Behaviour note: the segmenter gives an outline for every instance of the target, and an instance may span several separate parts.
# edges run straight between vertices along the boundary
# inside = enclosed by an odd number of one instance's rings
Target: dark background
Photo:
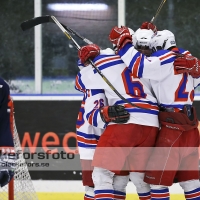
[[[200,26],[199,28],[200,14],[199,10],[200,6],[200,1],[194,0],[166,0],[166,1],[155,22],[159,30],[167,29],[171,31],[175,34],[176,40],[178,46],[189,50],[194,56],[200,57],[200,51],[199,47],[200,42],[199,38]],[[142,22],[146,21],[150,21],[155,14],[159,5],[161,2],[161,0],[155,0],[151,1],[147,0],[126,0],[126,18],[127,26],[132,27],[134,31],[140,26]]]
[[[0,38],[0,76],[7,80],[11,80],[17,78],[34,78],[34,28],[24,32],[20,29],[20,24],[24,21],[34,17],[34,0],[25,1],[13,0],[2,0],[0,3],[0,19],[1,23],[0,28],[1,35]],[[57,17],[59,21],[65,24],[87,38],[104,48],[112,46],[108,39],[109,32],[113,26],[117,25],[117,0],[42,0],[42,15],[53,15]],[[199,36],[200,28],[199,24],[200,18],[200,1],[194,0],[167,0],[162,9],[155,22],[159,30],[168,29],[172,31],[175,35],[178,46],[190,50],[194,56],[200,57],[200,43]],[[60,77],[74,77],[78,70],[76,66],[77,58],[77,50],[71,46],[71,43],[55,24],[52,23],[42,24],[43,64],[43,77],[51,78]],[[150,21],[155,14],[157,9],[162,0],[126,0],[126,25],[130,27],[134,30],[138,29],[143,21]],[[46,6],[50,3],[106,3],[109,7],[109,11],[61,11],[57,12],[48,10]],[[75,37],[75,38],[80,45],[84,45],[82,41]]]
[[[36,132],[40,132],[42,136],[43,135],[48,132],[55,132],[59,136],[60,141],[67,132],[76,132],[76,121],[78,113],[81,103],[81,101],[14,101],[15,109],[15,116],[17,128],[21,141],[25,132],[29,132],[33,136]],[[57,180],[81,180],[81,176],[80,171],[76,171],[75,175],[73,171],[40,171],[29,171],[32,179]],[[200,102],[195,100],[194,105],[197,111],[198,117],[200,120]],[[72,147],[76,147],[76,141],[73,139],[71,139],[68,145]],[[38,147],[41,147],[41,140],[38,144]]]
[[[52,132],[56,133],[61,141],[65,134],[69,132],[76,132],[76,121],[81,103],[81,101],[14,101],[15,109],[15,115],[16,125],[21,142],[25,132],[29,132],[31,136],[32,142],[34,136],[36,132],[40,132],[41,134],[38,145],[38,147],[42,147],[41,138],[44,134],[48,132]],[[80,171],[76,171],[76,174],[73,173],[73,171],[47,171],[41,170],[43,171],[30,171],[31,178],[34,179],[59,180],[80,180],[81,178]],[[75,147],[77,142],[73,139],[70,139],[68,145],[71,147]],[[61,147],[62,145],[57,146]]]

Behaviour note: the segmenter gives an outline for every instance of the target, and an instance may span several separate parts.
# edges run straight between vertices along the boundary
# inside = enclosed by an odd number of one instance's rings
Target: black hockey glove
[[[112,106],[107,106],[100,108],[100,112],[102,120],[106,123],[110,122],[119,123],[125,123],[129,120],[130,116],[130,115],[127,110],[125,110],[124,106],[119,105],[116,105]]]
[[[17,157],[13,150],[12,151],[8,153],[6,151],[6,153],[2,151],[1,150],[0,159],[0,186],[2,187],[6,185],[10,182],[14,175],[14,171],[16,167],[16,161]]]

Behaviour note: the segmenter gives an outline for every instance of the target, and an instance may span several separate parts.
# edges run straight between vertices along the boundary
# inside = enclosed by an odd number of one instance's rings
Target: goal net
[[[16,162],[16,168],[13,180],[7,185],[2,188],[0,188],[0,199],[3,200],[38,200],[37,194],[36,193],[27,167],[26,162],[23,156],[22,149],[21,147],[19,138],[15,122],[14,115],[13,116],[13,135],[15,151],[16,152],[20,153]]]

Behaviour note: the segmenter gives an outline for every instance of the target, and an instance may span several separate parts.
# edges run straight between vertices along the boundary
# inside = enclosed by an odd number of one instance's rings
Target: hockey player
[[[153,23],[149,22],[145,22],[141,25],[140,29],[144,30],[144,29],[148,30],[152,30],[155,34],[153,38],[153,40],[151,40],[151,46],[154,48],[151,50],[155,51],[162,50],[169,50],[174,52],[178,54],[189,55],[191,55],[191,53],[187,50],[182,49],[177,47],[174,34],[171,31],[167,30],[158,31],[156,26]],[[184,68],[188,67],[188,66],[185,62],[184,64]],[[175,62],[178,62],[179,59],[176,59]],[[181,73],[184,73],[180,71],[178,71]],[[186,61],[184,58],[183,61]],[[146,55],[148,54],[143,53]],[[155,48],[156,46],[156,50]]]
[[[94,185],[92,179],[92,173],[93,169],[91,164],[93,157],[94,151],[98,142],[99,138],[103,131],[103,126],[101,130],[101,128],[97,128],[91,125],[90,125],[88,121],[84,119],[85,108],[85,104],[87,99],[87,95],[91,93],[89,89],[88,91],[84,93],[84,97],[82,101],[80,110],[79,112],[77,121],[76,126],[77,140],[80,157],[81,164],[82,170],[82,180],[83,184],[85,187],[85,193],[84,200],[94,199]],[[102,103],[104,103],[103,99],[102,98],[95,100],[97,103],[101,103],[99,101],[102,99]]]
[[[0,186],[2,187],[6,185],[10,182],[14,175],[15,165],[16,156],[15,154],[13,140],[13,126],[14,128],[13,121],[13,104],[12,100],[10,96],[10,90],[8,85],[1,77],[0,80]]]
[[[150,186],[143,181],[144,175],[144,170],[149,154],[149,150],[154,144],[158,130],[158,110],[156,98],[152,95],[149,80],[145,79],[134,79],[128,69],[120,58],[110,49],[102,50],[100,51],[99,47],[93,44],[82,47],[79,51],[79,57],[82,63],[86,63],[89,58],[94,59],[94,63],[117,89],[121,94],[131,102],[138,106],[140,108],[131,106],[119,98],[113,91],[103,80],[92,66],[89,65],[81,70],[77,79],[86,89],[104,89],[106,97],[108,100],[108,105],[120,105],[125,107],[130,114],[130,120],[125,124],[118,124],[111,122],[108,124],[100,138],[95,151],[93,162],[94,170],[92,175],[95,187],[95,198],[113,200],[114,198],[112,180],[116,171],[122,170],[126,161],[128,161],[131,181],[135,184],[140,199],[150,199]],[[102,107],[100,112],[102,117],[106,120],[108,113],[106,107]]]
[[[104,93],[104,90],[100,89],[96,89],[88,90],[82,87],[82,84],[76,80],[75,88],[80,91],[84,93],[83,101],[82,101],[76,125],[77,140],[81,162],[82,172],[82,181],[85,188],[85,193],[84,200],[90,200],[94,199],[95,194],[94,193],[94,186],[92,178],[92,173],[93,169],[92,165],[93,155],[99,139],[105,128],[109,120],[109,116],[107,116],[107,119],[103,121],[100,114],[100,108],[104,107],[108,109],[114,109],[116,115],[119,114],[119,117],[124,117],[119,119],[119,123],[126,123],[129,118],[129,114],[125,109],[119,111],[122,113],[117,113],[117,106],[107,107],[107,100]],[[126,198],[126,193],[125,189],[128,183],[129,179],[129,172],[121,172],[113,177],[114,198],[122,200]],[[78,65],[81,70],[84,67],[79,61]],[[111,116],[117,119],[117,116]]]
[[[178,180],[180,185],[184,190],[186,199],[200,199],[200,186],[198,168],[198,163],[199,157],[198,153],[199,139],[199,134],[197,128],[198,122],[195,109],[192,105],[194,97],[194,88],[199,84],[200,80],[196,79],[186,73],[180,74],[178,75],[174,69],[173,63],[176,58],[176,54],[168,50],[157,50],[165,48],[169,49],[175,42],[171,42],[169,38],[165,38],[161,46],[155,45],[159,37],[154,36],[152,43],[152,48],[157,51],[152,54],[151,57],[146,57],[137,51],[132,44],[132,40],[126,27],[120,28],[114,26],[109,36],[112,43],[117,44],[118,49],[118,53],[129,69],[132,73],[134,77],[151,79],[151,82],[153,90],[160,106],[159,119],[161,126],[156,143],[156,147],[153,152],[147,165],[147,171],[145,175],[144,181],[151,184],[151,195],[153,200],[162,199],[169,200],[169,195],[168,186],[172,185],[175,175]],[[184,147],[184,152],[180,147]]]

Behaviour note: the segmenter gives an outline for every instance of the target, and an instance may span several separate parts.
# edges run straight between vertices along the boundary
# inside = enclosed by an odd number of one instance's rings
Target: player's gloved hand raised
[[[132,37],[129,31],[128,27],[123,26],[120,28],[116,26],[111,30],[109,37],[109,40],[115,45],[117,50],[119,51],[122,48],[128,43],[132,43]]]
[[[116,105],[112,106],[107,106],[100,108],[100,113],[102,120],[106,123],[110,122],[119,123],[125,123],[129,120],[130,116],[130,115],[127,110],[125,110],[124,106],[119,105]]]
[[[175,59],[174,63],[174,67],[178,74],[185,73],[189,73],[193,78],[197,78],[200,77],[200,59],[199,61],[196,57],[187,55],[182,55],[180,56],[179,56]]]
[[[17,158],[16,153],[15,155],[14,150],[9,151],[11,152],[6,152],[1,150],[0,159],[0,186],[2,187],[6,185],[10,182],[14,175],[14,172],[16,167],[16,163],[15,163]]]
[[[157,28],[153,23],[149,22],[143,22],[140,28],[141,29],[145,29],[152,30],[154,33],[158,31]]]
[[[91,44],[81,47],[79,51],[78,50],[78,55],[80,59],[82,64],[84,64],[90,59],[92,60],[93,59],[100,54],[100,47],[95,44]]]

